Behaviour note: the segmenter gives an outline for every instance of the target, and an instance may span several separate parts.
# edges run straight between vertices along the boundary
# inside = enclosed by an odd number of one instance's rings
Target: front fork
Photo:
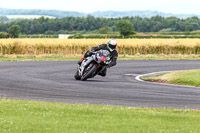
[[[93,58],[92,57],[88,57],[87,60],[83,60],[82,64],[80,65],[82,66],[78,66],[79,77],[80,76],[82,76],[85,70],[86,67],[87,69],[87,67],[91,62],[92,60],[93,62]]]

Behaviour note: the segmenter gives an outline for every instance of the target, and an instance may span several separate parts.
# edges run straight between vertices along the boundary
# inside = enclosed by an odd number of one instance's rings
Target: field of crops
[[[29,55],[52,54],[69,55],[80,55],[84,53],[84,52],[94,46],[96,46],[107,42],[107,39],[0,39],[0,55],[20,55],[24,54]],[[118,44],[117,49],[120,55],[134,55],[138,54],[142,55],[153,54],[162,54],[166,55],[173,54],[182,54],[186,55],[191,54],[200,54],[200,39],[119,39],[117,40]]]

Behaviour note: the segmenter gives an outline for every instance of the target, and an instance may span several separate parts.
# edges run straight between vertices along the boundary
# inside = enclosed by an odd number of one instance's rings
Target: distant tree
[[[64,33],[62,34],[68,33],[73,34],[77,31],[81,32],[83,34],[88,33],[92,33],[96,31],[99,33],[105,34],[107,32],[108,28],[105,27],[109,27],[112,33],[113,32],[120,31],[121,35],[123,36],[127,36],[134,33],[134,31],[139,32],[156,32],[161,31],[166,32],[168,31],[173,32],[175,31],[180,32],[180,31],[184,32],[189,32],[197,30],[200,30],[200,19],[197,17],[193,17],[185,19],[182,19],[174,17],[166,17],[156,16],[149,18],[143,18],[138,16],[136,17],[111,18],[98,18],[90,16],[86,16],[88,17],[71,17],[59,18],[51,19],[42,17],[38,19],[34,19],[12,20],[6,21],[5,17],[0,18],[0,32],[8,32],[8,30],[11,26],[16,25],[20,25],[21,29],[20,33],[25,34],[53,34]],[[117,27],[118,24],[118,29]]]
[[[0,22],[3,23],[8,21],[9,19],[5,16],[0,16]]]
[[[133,26],[133,24],[128,21],[124,20],[119,20],[118,22],[117,20],[116,27],[119,32],[120,32],[121,36],[125,37],[126,36],[135,34]]]
[[[11,26],[8,30],[8,32],[11,38],[18,38],[19,36],[20,30],[21,32],[21,27],[18,25],[15,25]]]
[[[0,38],[8,38],[9,34],[8,36],[8,33],[4,32],[0,32]]]
[[[106,27],[101,28],[97,31],[101,34],[107,34],[111,31],[109,27],[107,25]]]
[[[55,33],[53,31],[49,31],[49,30],[44,33],[48,35],[53,35]]]
[[[83,35],[80,33],[76,33],[76,35],[75,33],[73,37],[76,38],[83,38]]]
[[[192,26],[188,25],[185,27],[185,31],[187,35],[191,33],[190,32],[191,27]]]

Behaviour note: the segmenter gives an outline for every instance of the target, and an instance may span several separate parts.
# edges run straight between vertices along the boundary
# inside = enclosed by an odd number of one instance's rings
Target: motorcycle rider
[[[116,49],[117,43],[115,39],[108,39],[110,40],[106,43],[108,44],[102,44],[96,47],[92,47],[91,50],[92,51],[86,51],[84,56],[78,63],[80,66],[81,64],[85,58],[86,58],[92,55],[94,51],[95,52],[98,51],[102,49],[103,50],[108,50],[110,53],[111,58],[111,62],[110,65],[109,63],[107,67],[110,67],[108,68],[115,66],[116,64],[117,59],[118,57],[118,53]],[[105,77],[106,76],[107,68],[105,68],[101,73],[98,74],[101,75],[103,77]]]

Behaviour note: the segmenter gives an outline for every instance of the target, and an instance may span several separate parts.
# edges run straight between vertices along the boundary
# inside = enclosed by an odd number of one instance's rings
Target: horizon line
[[[110,10],[100,11],[100,10],[88,12],[78,11],[63,10],[55,9],[38,9],[34,8],[36,9],[32,9],[18,8],[19,9],[15,8],[8,8],[0,7],[0,9],[16,10],[40,10],[53,11],[57,11],[70,12],[74,12],[88,14],[98,12],[126,12],[137,11],[146,12],[148,11],[161,13],[176,15],[198,15],[199,17],[199,14],[191,13],[174,13],[170,12],[170,14],[169,12],[165,12],[157,10],[123,10],[125,11]]]

